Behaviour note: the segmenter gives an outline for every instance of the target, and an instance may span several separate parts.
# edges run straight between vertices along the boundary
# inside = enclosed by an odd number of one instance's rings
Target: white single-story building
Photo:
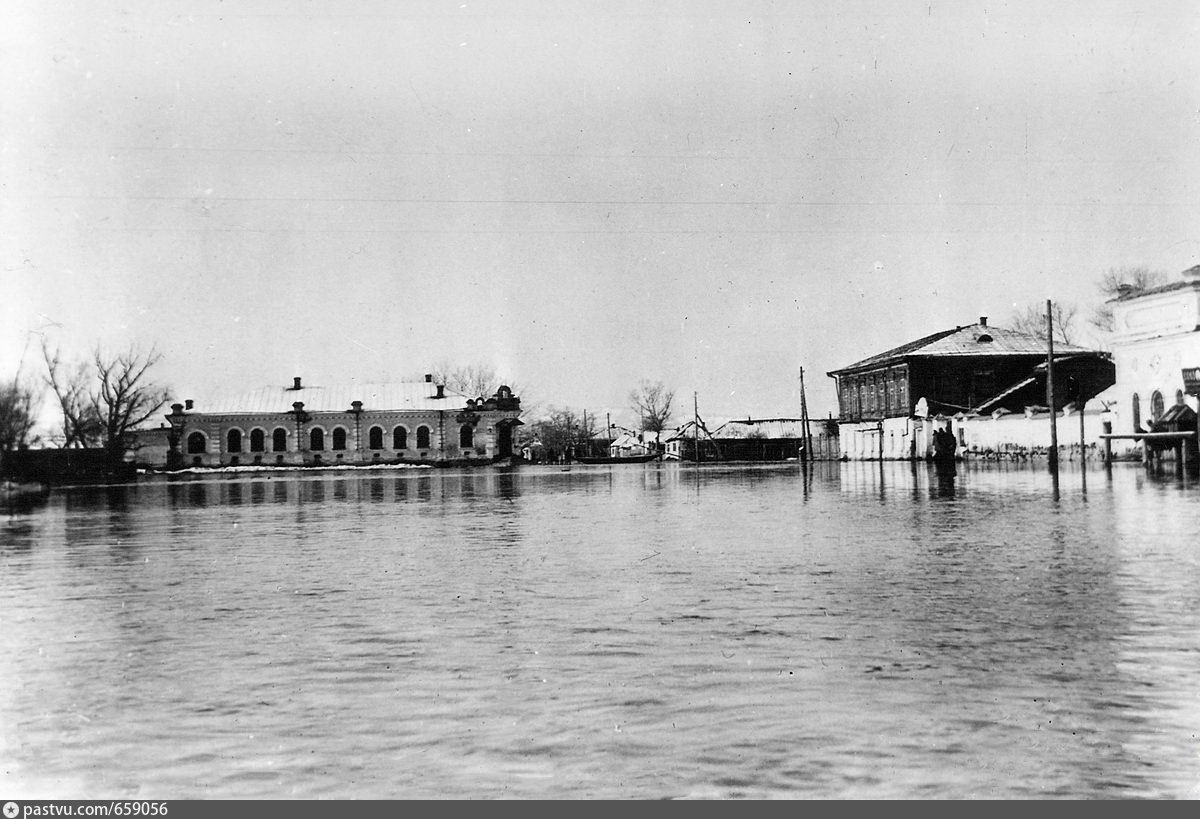
[[[291,386],[271,387],[206,403],[190,401],[174,404],[167,418],[171,432],[166,466],[305,465],[405,462],[490,461],[513,455],[513,428],[519,424],[520,400],[503,385],[491,398],[474,398],[449,391],[427,374],[424,381],[342,386],[305,386],[297,376]]]

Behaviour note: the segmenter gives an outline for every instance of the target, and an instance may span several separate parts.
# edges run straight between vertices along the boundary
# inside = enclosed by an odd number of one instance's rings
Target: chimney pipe
[[[292,390],[298,390],[302,389],[302,384],[301,377],[297,376],[293,378],[293,385]]]
[[[983,327],[987,327],[987,316],[981,316],[979,320],[979,324]]]
[[[185,399],[184,410],[192,410],[193,406],[193,399]]]

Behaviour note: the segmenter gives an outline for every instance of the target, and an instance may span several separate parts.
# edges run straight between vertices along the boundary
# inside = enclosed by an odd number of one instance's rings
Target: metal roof
[[[837,370],[829,371],[830,375],[854,370],[869,369],[899,362],[909,357],[984,356],[1014,356],[1045,355],[1047,351],[1046,341],[1037,335],[984,324],[974,324],[933,334],[864,359]],[[1095,352],[1086,348],[1055,341],[1055,355]]]
[[[713,431],[713,437],[720,439],[744,439],[749,438],[788,439],[801,438],[805,437],[801,419],[762,419],[760,420],[730,420]]]
[[[413,411],[462,409],[466,406],[467,396],[446,389],[444,398],[436,398],[437,384],[420,381],[383,384],[358,384],[331,386],[304,386],[299,389],[282,386],[267,386],[242,394],[214,398],[211,402],[195,401],[191,412],[217,414],[247,414],[280,413],[291,411],[295,402],[303,402],[306,412],[345,412],[350,410],[353,401],[361,401],[364,411],[408,410]]]

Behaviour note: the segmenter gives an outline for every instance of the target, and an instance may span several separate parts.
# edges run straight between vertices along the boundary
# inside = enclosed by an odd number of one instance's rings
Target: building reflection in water
[[[296,503],[305,504],[343,503],[348,501],[378,503],[424,503],[451,501],[468,504],[483,503],[497,497],[511,501],[520,495],[520,474],[488,470],[459,472],[430,469],[391,477],[354,475],[312,476],[283,474],[270,477],[173,479],[160,483],[155,491],[164,492],[168,506],[173,509]],[[130,486],[111,489],[112,497],[104,501],[105,508],[116,509],[128,506]],[[74,507],[97,502],[94,493],[75,493],[72,503]]]
[[[373,502],[380,502],[384,500],[384,482],[382,478],[374,477],[367,482],[368,492],[368,498]]]

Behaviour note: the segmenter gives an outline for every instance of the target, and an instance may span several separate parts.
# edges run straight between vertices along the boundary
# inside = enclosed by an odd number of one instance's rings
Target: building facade
[[[985,316],[978,323],[945,330],[886,351],[827,374],[836,380],[839,405],[839,440],[843,459],[906,459],[929,457],[935,431],[950,428],[963,451],[994,451],[994,446],[1030,447],[1028,441],[1004,440],[1002,430],[1017,431],[1019,425],[995,423],[1006,415],[1057,412],[1083,405],[1114,382],[1114,368],[1108,353],[1065,344],[1055,344],[1054,368],[1055,400],[1052,409],[1046,402],[1047,343],[1037,335],[989,326]],[[970,431],[975,424],[983,435],[986,422],[987,450],[977,441],[972,441]]]
[[[1186,405],[1194,412],[1198,411],[1195,382],[1200,365],[1200,265],[1183,272],[1178,280],[1149,290],[1121,294],[1109,302],[1113,315],[1112,349],[1116,370],[1116,384],[1104,395],[1111,398],[1109,418],[1114,434],[1128,435],[1146,432],[1174,407]],[[1139,455],[1143,443],[1134,439],[1113,439],[1113,452],[1118,455]]]
[[[269,387],[206,405],[190,401],[173,405],[169,415],[170,437],[165,466],[204,467],[255,465],[362,465],[376,463],[406,463],[491,462],[513,455],[513,428],[519,425],[520,400],[504,385],[491,398],[473,398],[452,392],[427,375],[423,381],[338,387],[305,386],[298,376],[290,387]]]

